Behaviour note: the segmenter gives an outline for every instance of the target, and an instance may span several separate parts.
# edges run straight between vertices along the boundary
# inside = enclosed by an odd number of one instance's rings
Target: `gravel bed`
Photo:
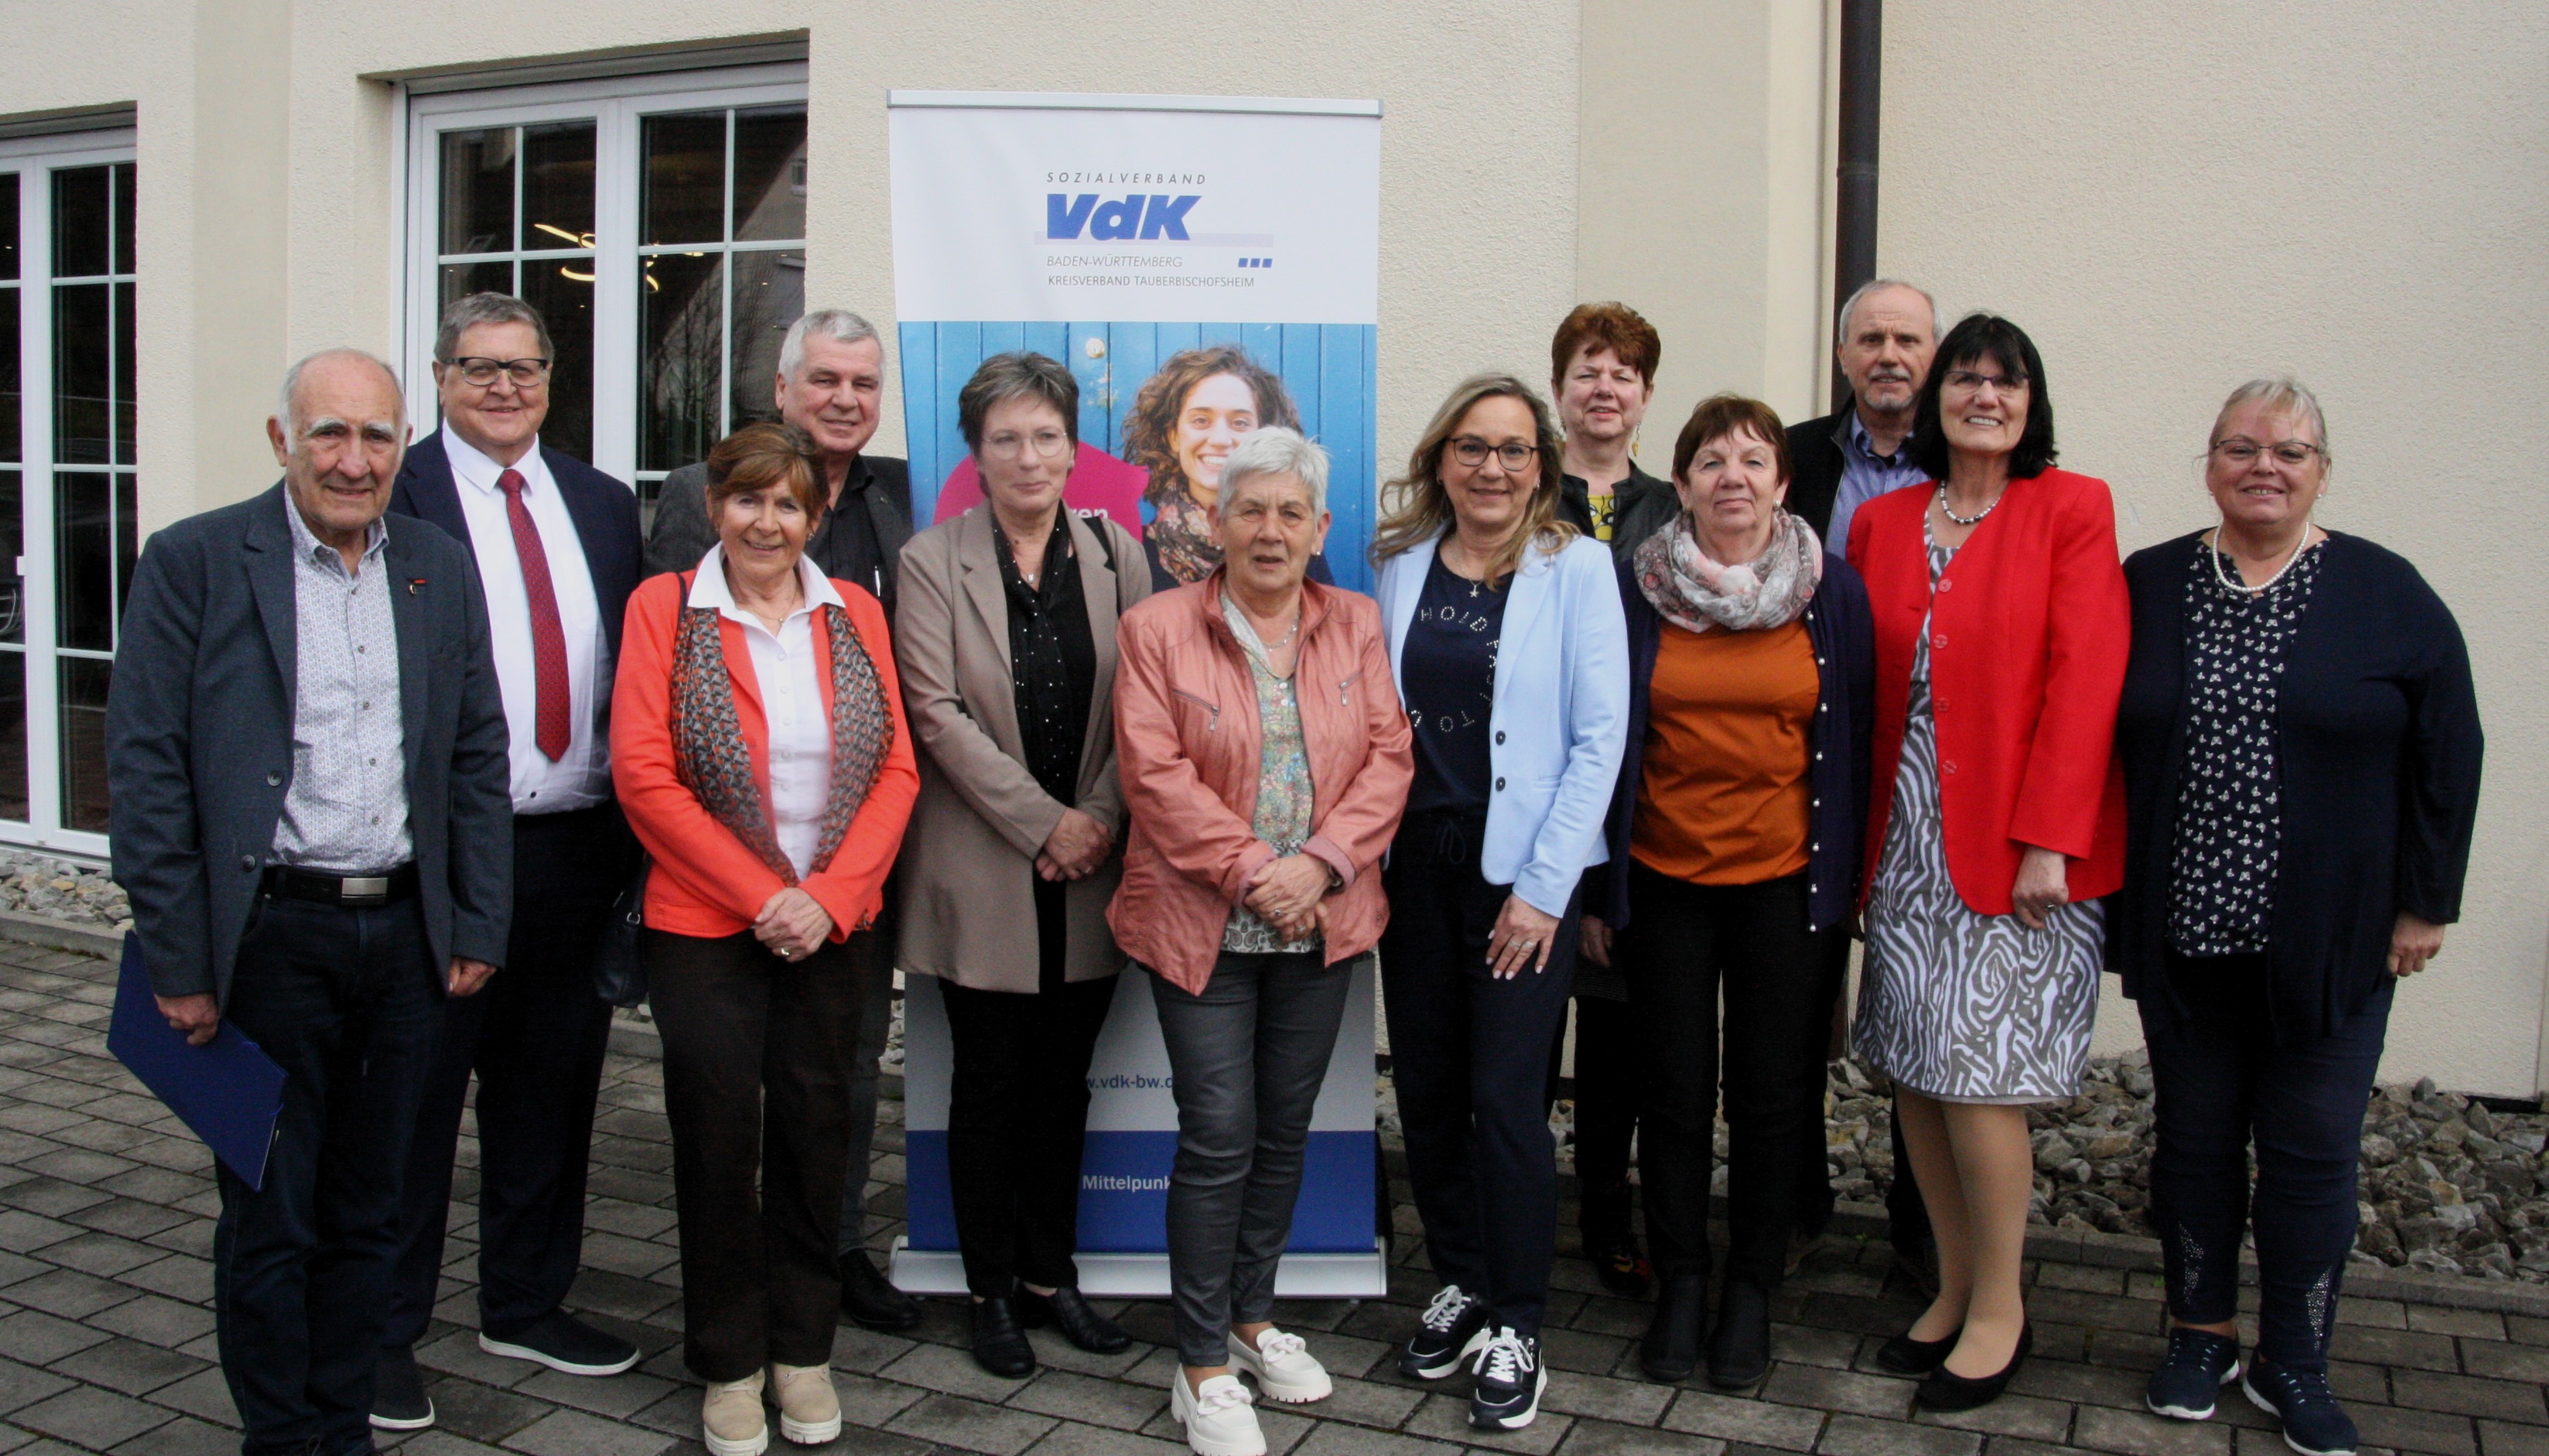
[[[130,906],[124,891],[103,870],[29,852],[0,850],[0,909],[112,930],[130,929]]]

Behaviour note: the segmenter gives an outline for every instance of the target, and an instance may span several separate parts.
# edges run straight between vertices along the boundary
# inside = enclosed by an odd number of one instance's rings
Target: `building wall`
[[[2444,0],[2412,7],[2280,3],[2228,6],[2184,0],[2011,7],[1982,0],[1886,7],[1880,269],[1934,286],[1949,315],[1990,307],[2028,327],[2043,352],[2066,466],[2111,480],[2128,552],[2212,521],[2197,463],[2221,397],[2247,377],[2290,370],[2317,390],[2328,414],[2335,465],[2321,521],[2395,548],[2416,564],[2457,614],[2471,647],[2490,741],[2484,802],[2464,914],[2433,968],[2401,989],[2384,1075],[2431,1075],[2450,1087],[2525,1095],[2539,1086],[2549,823],[2549,527],[2525,437],[2548,388],[2549,108],[2541,104],[2549,47],[2540,8]],[[2128,1007],[2110,998],[2102,1040],[2139,1040]]]

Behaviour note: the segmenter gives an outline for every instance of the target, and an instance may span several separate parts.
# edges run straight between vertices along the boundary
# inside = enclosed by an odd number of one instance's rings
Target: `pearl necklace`
[[[1947,489],[1942,484],[1937,490],[1937,504],[1942,514],[1952,523],[1967,527],[1977,525],[1993,511],[2006,496],[2007,486],[1980,511],[1970,517],[1957,515],[1947,503]]]
[[[2282,564],[2264,583],[2251,587],[2222,565],[2223,552],[2220,546],[2220,527],[2217,526],[2212,533],[2208,553],[2217,579],[2224,589],[2243,593],[2251,597],[2260,596],[2271,590],[2291,571],[2310,544],[2310,526],[2307,518],[2299,541]]]

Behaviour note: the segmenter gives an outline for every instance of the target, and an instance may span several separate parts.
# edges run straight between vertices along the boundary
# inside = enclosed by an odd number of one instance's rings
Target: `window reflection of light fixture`
[[[546,232],[565,241],[570,245],[585,248],[592,248],[596,246],[596,235],[590,232],[579,234],[545,223],[535,223],[531,226],[537,230]]]
[[[595,279],[595,274],[590,272],[578,272],[569,267],[561,265],[558,271],[561,277],[571,281],[586,283],[592,283]]]

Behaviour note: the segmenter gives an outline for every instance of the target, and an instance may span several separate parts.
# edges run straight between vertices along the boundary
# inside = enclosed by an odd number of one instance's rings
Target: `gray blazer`
[[[293,690],[297,682],[296,591],[283,486],[249,500],[193,516],[152,535],[134,572],[105,722],[113,877],[126,889],[153,989],[164,997],[213,992],[223,1003],[293,773]],[[398,640],[406,785],[425,928],[437,969],[453,956],[501,963],[506,954],[513,891],[509,737],[492,657],[487,610],[469,552],[441,530],[418,518],[391,518],[384,552]]]
[[[1118,782],[1112,706],[1118,615],[1151,592],[1150,570],[1137,540],[1113,521],[1066,512],[1089,617],[1096,667],[1075,802],[1067,805],[1045,794],[1026,766],[1016,714],[1005,596],[988,504],[915,535],[901,553],[901,584],[894,634],[897,670],[917,752],[920,786],[897,869],[901,917],[897,964],[905,971],[935,975],[972,989],[1032,993],[1038,989],[1040,954],[1033,897],[1035,857],[1068,807],[1086,813],[1114,833],[1118,850],[1102,867],[1067,886],[1066,980],[1083,981],[1113,975],[1125,964],[1103,917],[1120,875],[1124,810]]]

